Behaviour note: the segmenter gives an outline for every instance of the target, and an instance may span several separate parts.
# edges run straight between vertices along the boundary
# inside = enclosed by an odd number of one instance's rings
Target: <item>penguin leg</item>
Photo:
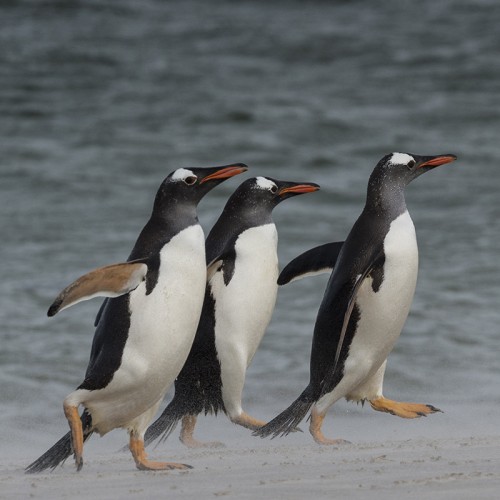
[[[242,396],[245,380],[246,369],[249,363],[248,358],[242,355],[235,346],[230,345],[226,345],[224,349],[220,349],[221,363],[222,397],[227,414],[231,422],[241,426],[252,430],[256,430],[265,425],[265,422],[252,417],[243,411],[242,406]]]
[[[218,441],[206,442],[202,442],[195,439],[193,435],[197,420],[197,415],[186,415],[182,418],[181,429],[179,439],[184,445],[190,448],[196,448],[209,447],[211,448],[224,447],[223,443]]]
[[[188,469],[192,468],[190,465],[178,463],[149,461],[147,457],[144,446],[144,441],[143,437],[139,437],[134,433],[130,433],[129,447],[135,461],[136,465],[139,470],[149,470],[153,471],[179,469]]]
[[[346,399],[360,402],[369,401],[373,409],[377,411],[386,412],[404,418],[415,418],[441,411],[432,405],[413,403],[397,402],[383,397],[383,384],[387,361],[386,359],[373,376],[366,380],[353,391],[350,394],[346,395]]]
[[[265,425],[266,422],[257,419],[253,417],[242,411],[237,415],[230,415],[230,420],[234,423],[238,425],[242,426],[251,430],[256,430]]]
[[[309,430],[315,442],[321,445],[333,445],[350,444],[350,442],[342,439],[330,439],[325,437],[321,430],[322,425],[324,419],[326,415],[326,411],[320,413],[315,407],[311,410],[310,421],[310,426]]]
[[[71,405],[65,402],[64,405],[64,412],[69,424],[71,432],[71,443],[77,471],[81,470],[83,466],[83,430],[81,421],[77,406]]]
[[[401,402],[394,401],[381,396],[374,399],[370,400],[371,407],[377,411],[385,412],[404,418],[410,419],[428,415],[437,412],[442,412],[439,409],[431,405],[425,404]]]

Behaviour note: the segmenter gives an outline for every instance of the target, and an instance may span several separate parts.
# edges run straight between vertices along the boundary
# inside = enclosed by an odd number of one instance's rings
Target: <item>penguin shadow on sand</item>
[[[199,442],[193,435],[198,415],[223,413],[234,423],[253,430],[260,428],[266,423],[245,413],[242,408],[242,395],[246,372],[269,324],[275,305],[278,287],[277,230],[272,218],[273,209],[284,200],[298,195],[319,190],[318,184],[281,181],[265,177],[256,177],[244,181],[229,198],[221,215],[208,235],[206,242],[206,251],[208,278],[201,318],[189,356],[176,380],[174,397],[158,419],[150,426],[145,435],[145,444],[165,440],[181,420],[180,441],[188,447],[221,446],[218,442]]]
[[[403,153],[391,153],[378,162],[369,179],[365,207],[344,242],[329,243],[307,251],[289,263],[279,277],[279,284],[283,285],[307,275],[331,272],[315,323],[310,360],[310,378],[308,386],[290,406],[267,424],[253,432],[260,437],[285,435],[294,430],[310,410],[310,432],[317,443],[337,445],[346,442],[340,439],[327,439],[320,430],[328,408],[341,398],[358,402],[368,401],[373,409],[410,419],[441,411],[431,405],[393,401],[384,397],[382,391],[387,359],[401,333],[412,303],[418,272],[418,250],[414,226],[405,202],[404,188],[418,176],[439,166],[456,160],[456,155],[421,156]]]
[[[83,444],[94,432],[103,435],[116,428],[125,428],[129,435],[129,448],[139,470],[185,469],[191,467],[184,464],[148,461],[144,448],[144,433],[157,411],[166,393],[179,373],[188,355],[194,339],[203,304],[207,277],[204,234],[197,217],[197,204],[208,192],[224,180],[248,170],[242,163],[221,167],[174,170],[162,183],[156,195],[151,216],[138,238],[127,262],[97,269],[79,278],[60,293],[47,314],[51,316],[76,303],[98,296],[107,297],[98,314],[95,324],[96,328],[85,378],[78,388],[65,398],[63,408],[71,430],[27,468],[26,472],[33,473],[56,467],[73,453],[77,470],[83,467]],[[79,416],[79,406],[85,409]]]

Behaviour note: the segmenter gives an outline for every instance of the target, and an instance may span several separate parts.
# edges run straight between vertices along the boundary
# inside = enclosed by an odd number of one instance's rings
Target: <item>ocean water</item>
[[[73,279],[92,268],[125,259],[150,212],[154,195],[162,179],[175,168],[246,162],[250,172],[218,187],[200,204],[200,219],[207,234],[232,190],[246,177],[258,175],[320,183],[322,191],[283,202],[275,211],[281,266],[305,250],[325,242],[344,239],[363,207],[368,176],[380,157],[395,150],[423,154],[454,153],[460,160],[423,176],[407,188],[407,202],[416,227],[420,253],[420,273],[413,306],[399,343],[389,359],[385,385],[386,396],[430,403],[452,412],[472,411],[498,423],[500,399],[500,297],[498,257],[500,253],[500,67],[498,63],[500,4],[494,0],[352,1],[184,1],[25,0],[0,3],[0,228],[2,233],[0,283],[0,446],[11,454],[33,443],[33,454],[49,446],[66,429],[61,400],[83,379],[93,335],[92,323],[100,300],[83,303],[49,320],[45,312],[56,294]],[[243,405],[251,415],[271,417],[289,404],[307,384],[310,346],[315,317],[327,278],[313,277],[281,288],[273,320],[247,376]],[[339,414],[352,414],[368,425],[373,411],[340,404]],[[395,419],[387,417],[383,425],[390,427]]]

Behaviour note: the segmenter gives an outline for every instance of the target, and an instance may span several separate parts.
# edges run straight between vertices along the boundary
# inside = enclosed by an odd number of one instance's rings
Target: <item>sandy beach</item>
[[[314,443],[307,432],[294,434],[282,439],[263,440],[250,436],[248,432],[231,424],[223,417],[202,419],[198,431],[198,438],[224,441],[226,447],[190,450],[182,446],[174,434],[167,443],[150,450],[150,458],[189,463],[194,468],[188,471],[146,472],[137,471],[129,454],[118,450],[126,435],[123,431],[117,431],[101,439],[93,438],[85,448],[85,464],[81,473],[76,473],[70,460],[54,471],[35,475],[24,475],[23,468],[43,450],[17,449],[13,461],[3,460],[0,475],[0,498],[100,498],[156,498],[160,497],[190,499],[223,497],[240,499],[361,498],[377,498],[496,499],[500,488],[500,435],[494,431],[493,414],[480,415],[475,422],[473,416],[456,412],[434,415],[425,419],[407,421],[357,408],[343,411],[325,424],[325,433],[333,437],[335,425],[351,443],[338,447],[320,447]]]

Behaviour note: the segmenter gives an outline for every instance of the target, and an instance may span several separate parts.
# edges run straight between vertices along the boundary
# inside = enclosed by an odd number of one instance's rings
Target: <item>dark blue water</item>
[[[61,400],[83,379],[93,334],[92,322],[100,301],[85,303],[49,320],[44,313],[58,291],[85,270],[125,259],[151,209],[154,193],[161,180],[174,168],[244,162],[252,168],[246,176],[262,174],[284,179],[319,182],[322,191],[283,203],[274,213],[280,236],[279,254],[282,265],[300,252],[318,244],[344,238],[363,207],[367,179],[377,160],[390,151],[407,151],[419,154],[456,153],[460,160],[420,178],[407,189],[407,201],[416,226],[420,250],[420,274],[413,307],[401,339],[390,358],[385,384],[387,396],[426,402],[460,411],[472,408],[497,420],[500,400],[500,323],[499,254],[500,67],[498,63],[500,4],[494,0],[469,2],[464,0],[292,2],[164,1],[30,1],[0,3],[0,228],[2,232],[0,328],[0,442],[19,446],[32,440],[40,451],[65,429]],[[282,288],[267,336],[250,369],[245,392],[245,408],[256,416],[272,416],[294,399],[307,383],[310,342],[315,317],[326,279],[312,278]],[[241,177],[219,186],[200,206],[200,218],[207,232]],[[369,423],[372,414],[367,408],[362,415]]]

